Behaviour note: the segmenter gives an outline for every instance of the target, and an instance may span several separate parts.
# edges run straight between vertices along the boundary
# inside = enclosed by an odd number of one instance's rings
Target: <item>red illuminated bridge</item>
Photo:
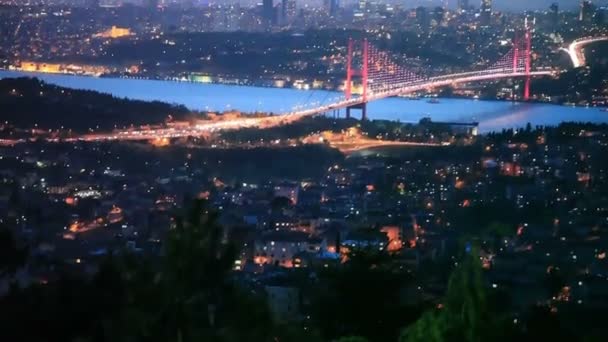
[[[112,140],[142,140],[196,136],[200,136],[212,132],[250,127],[265,128],[290,123],[305,117],[319,115],[346,108],[346,114],[349,118],[351,109],[362,109],[362,119],[367,119],[366,106],[368,102],[390,97],[408,94],[431,89],[464,83],[512,78],[523,78],[525,82],[523,99],[528,100],[530,96],[530,81],[532,77],[549,76],[555,75],[556,71],[550,68],[533,68],[531,54],[531,32],[527,30],[521,36],[514,39],[511,50],[491,65],[482,70],[431,77],[421,75],[393,62],[388,54],[374,47],[365,40],[361,42],[349,41],[348,46],[345,90],[343,95],[324,104],[312,104],[307,108],[294,110],[282,115],[259,118],[246,117],[216,122],[202,122],[186,128],[162,128],[134,129],[98,134],[91,134],[73,139],[89,141]],[[597,37],[578,40],[573,43],[573,54],[580,57],[582,46],[594,42],[608,39],[608,37]],[[361,95],[353,95],[352,86],[354,78],[360,79]]]
[[[387,53],[379,50],[365,40],[361,42],[349,41],[347,56],[347,72],[344,96],[336,101],[311,108],[293,111],[285,115],[299,117],[317,115],[345,108],[349,118],[351,109],[356,108],[362,110],[362,119],[366,119],[366,104],[371,101],[441,87],[463,83],[510,78],[525,78],[525,83],[523,99],[528,100],[530,96],[530,81],[531,77],[555,75],[554,71],[550,68],[533,69],[531,61],[531,32],[527,29],[521,40],[516,38],[510,51],[492,65],[483,70],[461,73],[430,77],[423,76],[393,62]],[[362,91],[360,96],[353,96],[352,91],[353,78],[360,78]],[[360,67],[354,67],[355,57],[360,60]]]

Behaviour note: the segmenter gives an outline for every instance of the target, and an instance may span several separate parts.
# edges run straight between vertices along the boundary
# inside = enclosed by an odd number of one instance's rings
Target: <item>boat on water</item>
[[[420,97],[415,95],[398,95],[398,97],[403,98],[409,100],[420,100]]]
[[[599,110],[602,112],[608,112],[608,108],[603,108]]]
[[[430,99],[426,102],[432,104],[437,104],[441,102],[438,99],[434,98]]]

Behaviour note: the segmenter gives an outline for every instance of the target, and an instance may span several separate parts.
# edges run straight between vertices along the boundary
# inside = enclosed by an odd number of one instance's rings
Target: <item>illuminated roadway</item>
[[[220,121],[213,121],[198,123],[194,125],[182,128],[134,129],[101,134],[90,134],[75,138],[68,139],[65,141],[89,141],[122,140],[128,141],[149,140],[168,138],[195,137],[219,131],[230,130],[253,127],[266,128],[293,122],[306,117],[314,116],[340,109],[354,106],[364,103],[361,96],[311,108],[294,111],[281,115],[258,118],[242,118]],[[389,87],[368,93],[366,102],[376,101],[384,98],[407,94],[423,90],[437,88],[455,84],[518,77],[552,76],[556,73],[548,68],[530,72],[529,74],[522,72],[514,72],[510,69],[471,72],[439,76],[405,84],[394,84]]]
[[[586,65],[585,57],[583,51],[584,46],[593,43],[603,41],[608,41],[608,36],[601,36],[597,37],[587,37],[574,40],[567,48],[562,48],[561,50],[565,51],[570,57],[575,68],[580,67]]]

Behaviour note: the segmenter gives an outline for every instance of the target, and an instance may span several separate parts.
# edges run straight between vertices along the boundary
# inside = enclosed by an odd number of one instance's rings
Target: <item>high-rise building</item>
[[[287,0],[286,7],[286,17],[292,20],[296,17],[297,12],[296,5],[296,0]]]
[[[159,5],[159,0],[145,0],[144,5],[145,6],[152,9],[155,8],[157,8]]]
[[[339,4],[338,0],[326,0],[326,5],[328,12],[330,16],[335,17],[337,14],[339,8]]]
[[[289,25],[293,24],[296,14],[296,0],[282,0],[279,13],[279,24],[282,26]]]
[[[122,0],[100,0],[99,3],[99,7],[110,8],[121,7],[123,4]]]
[[[470,8],[469,0],[458,0],[458,11],[461,13],[468,11]]]
[[[581,0],[579,18],[580,21],[589,21],[593,15],[593,5],[591,1],[589,0]]]
[[[599,25],[603,25],[608,23],[608,6],[604,6],[602,7],[601,7],[596,10],[595,19],[596,23]]]
[[[287,0],[282,0],[281,3],[281,24],[283,24],[287,23],[288,19],[287,14]]]
[[[445,19],[446,11],[444,7],[436,7],[433,11],[432,16],[433,20],[434,20],[436,25],[441,25]]]
[[[550,12],[549,10],[551,24],[553,28],[553,29],[557,29],[557,28],[559,25],[559,4],[557,3],[553,3],[550,7]]]
[[[368,5],[367,0],[359,0],[358,5],[358,9],[363,12],[367,10]]]
[[[273,3],[273,0],[263,0],[262,12],[262,16],[264,20],[266,25],[269,26],[273,24],[275,15]]]
[[[480,17],[482,24],[487,25],[490,23],[492,14],[492,0],[483,0],[481,1],[480,12]]]
[[[425,7],[419,6],[421,7],[417,7],[415,12],[416,14],[416,20],[420,28],[424,31],[429,30],[430,26],[431,19],[427,8]]]

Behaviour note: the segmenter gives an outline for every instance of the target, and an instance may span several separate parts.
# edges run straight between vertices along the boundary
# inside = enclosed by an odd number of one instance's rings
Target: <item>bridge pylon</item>
[[[523,94],[523,98],[526,102],[530,99],[531,67],[532,50],[531,38],[532,40],[532,35],[527,23],[526,24],[526,28],[522,37],[520,38],[516,31],[513,41],[512,59],[513,65],[513,74],[523,73],[525,77],[525,81]]]
[[[525,75],[526,73],[524,92],[524,100],[527,101],[530,99],[530,94],[531,74],[530,76],[531,70],[531,32],[529,28],[526,28],[525,37],[525,48],[526,52],[525,57]]]
[[[368,77],[369,44],[366,38],[360,42],[356,42],[351,39],[349,39],[347,51],[347,64],[346,69],[347,73],[346,77],[345,94],[345,98],[349,101],[352,97],[352,85],[354,77],[361,77],[362,99],[361,103],[347,107],[346,110],[346,118],[351,118],[351,109],[361,109],[362,113],[361,120],[366,120],[367,116],[366,107],[367,103]],[[353,62],[355,58],[355,46],[360,50],[360,65],[356,67],[353,66]]]

